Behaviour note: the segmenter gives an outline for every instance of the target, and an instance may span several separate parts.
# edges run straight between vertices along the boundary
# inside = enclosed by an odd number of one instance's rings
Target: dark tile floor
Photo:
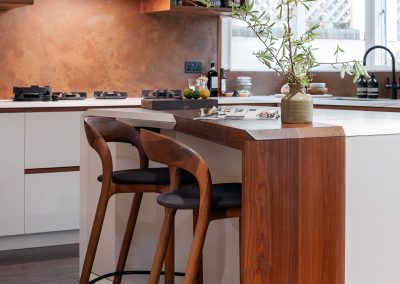
[[[0,284],[56,284],[75,284],[79,282],[79,249],[77,243],[72,245],[67,245],[8,251],[0,252]]]

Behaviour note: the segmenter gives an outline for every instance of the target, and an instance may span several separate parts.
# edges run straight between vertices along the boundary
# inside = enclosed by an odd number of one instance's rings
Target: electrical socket
[[[194,61],[185,61],[185,73],[202,73],[202,62]]]

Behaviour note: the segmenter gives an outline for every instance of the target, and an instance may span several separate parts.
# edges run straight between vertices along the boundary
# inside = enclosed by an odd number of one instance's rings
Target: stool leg
[[[80,279],[80,284],[86,284],[89,282],[90,276],[94,261],[95,256],[97,249],[102,228],[106,212],[108,202],[109,198],[108,194],[102,190],[97,207],[94,219],[90,236],[87,248],[85,259],[83,264],[82,273]]]
[[[203,284],[203,266],[202,255],[201,253],[200,260],[199,269],[197,277],[197,284]],[[196,225],[197,225],[198,217],[199,212],[198,209],[194,209],[196,210],[193,210],[193,234],[195,233]]]
[[[170,234],[172,229],[172,225],[174,222],[175,215],[177,209],[165,208],[165,216],[162,227],[157,247],[152,266],[151,272],[149,277],[148,284],[158,284],[160,276],[163,263],[164,262],[170,238]]]
[[[116,269],[116,272],[123,271],[125,267],[133,234],[134,232],[141,203],[143,195],[143,193],[135,193],[133,199],[129,216],[123,240]],[[122,279],[122,275],[118,275],[114,277],[113,284],[119,284]]]
[[[240,215],[239,220],[239,250],[240,268],[240,283],[243,284],[244,282],[244,278],[243,280],[244,275],[243,270],[244,266],[243,265],[244,262],[242,250],[242,218]]]
[[[184,280],[184,284],[191,284],[195,283],[198,274],[201,257],[202,252],[209,222],[209,218],[208,214],[202,214],[204,215],[199,215],[192,244]]]
[[[165,284],[174,284],[174,276],[175,268],[174,264],[175,236],[175,224],[174,220],[172,220],[170,236],[165,260]]]

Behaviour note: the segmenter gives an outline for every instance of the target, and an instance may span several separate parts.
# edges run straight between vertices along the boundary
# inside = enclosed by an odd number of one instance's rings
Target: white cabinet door
[[[25,169],[40,168],[63,167],[79,166],[80,160],[79,156],[80,150],[80,116],[81,112],[41,112],[36,113],[26,113],[25,159]]]
[[[0,236],[24,234],[24,117],[25,113],[4,113],[0,115],[0,130],[2,134],[0,141]]]
[[[56,231],[79,229],[79,191],[80,185],[79,176],[79,172],[63,172],[61,173],[29,174],[25,175],[25,234]]]

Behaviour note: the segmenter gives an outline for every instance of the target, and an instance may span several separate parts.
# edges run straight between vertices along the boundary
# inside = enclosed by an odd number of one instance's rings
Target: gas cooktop
[[[115,91],[94,91],[94,97],[97,99],[125,99],[128,97],[128,93],[127,92]]]
[[[166,89],[162,90],[157,89],[155,90],[142,90],[142,97],[145,99],[182,99],[182,91],[180,90],[170,90]]]
[[[42,87],[35,85],[33,85],[29,87],[13,87],[14,101],[50,101],[51,99],[52,90],[50,86],[46,86]]]
[[[64,100],[83,100],[87,98],[87,93],[85,92],[53,92],[52,95],[52,99],[53,101]]]

